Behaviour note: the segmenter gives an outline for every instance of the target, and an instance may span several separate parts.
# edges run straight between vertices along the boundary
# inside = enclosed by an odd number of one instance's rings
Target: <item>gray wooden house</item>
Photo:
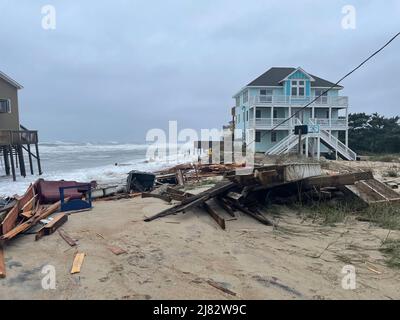
[[[18,98],[18,91],[23,88],[19,83],[0,71],[0,149],[3,159],[3,165],[6,175],[12,175],[15,182],[16,178],[16,172],[18,168],[21,175],[26,177],[26,167],[24,155],[27,155],[27,159],[29,164],[31,174],[34,174],[33,161],[36,158],[39,174],[42,174],[38,146],[38,135],[37,131],[29,130],[20,124]]]

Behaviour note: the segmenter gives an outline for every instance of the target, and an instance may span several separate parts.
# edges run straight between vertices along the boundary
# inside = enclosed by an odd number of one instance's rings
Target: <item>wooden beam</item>
[[[185,211],[190,209],[195,206],[201,205],[202,204],[209,199],[212,198],[229,190],[236,186],[236,183],[232,182],[224,182],[212,188],[193,196],[187,198],[182,201],[181,204],[178,204],[159,213],[150,217],[145,219],[144,221],[149,222],[159,218]]]
[[[217,223],[224,231],[226,227],[225,223],[225,219],[218,215],[218,213],[206,202],[204,202],[203,205],[204,208],[208,213]]]
[[[72,247],[77,245],[77,244],[76,240],[69,236],[67,232],[65,230],[61,229],[59,229],[58,232],[62,238],[63,239]]]
[[[83,253],[77,253],[75,256],[71,270],[71,274],[79,273],[81,269],[84,260],[85,254]]]
[[[49,235],[53,233],[63,224],[68,220],[68,216],[64,213],[60,213],[53,218],[53,220],[48,223],[41,228],[37,233],[35,237],[35,242],[44,236],[45,236]]]
[[[369,171],[365,172],[358,172],[346,174],[310,177],[299,182],[306,187],[337,187],[347,185],[352,185],[356,182],[362,180],[366,180],[373,179],[373,174]]]
[[[169,196],[165,195],[158,194],[152,193],[143,192],[142,194],[142,198],[156,198],[167,202],[171,202],[172,199]]]

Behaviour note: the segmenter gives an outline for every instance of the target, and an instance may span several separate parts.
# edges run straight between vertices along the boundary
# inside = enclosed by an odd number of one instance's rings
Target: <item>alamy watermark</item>
[[[55,290],[56,288],[56,271],[54,266],[52,265],[46,265],[42,268],[41,273],[45,275],[44,276],[41,281],[41,283],[42,289],[47,290]]]
[[[200,133],[196,130],[187,128],[178,131],[178,125],[177,121],[169,121],[168,132],[158,128],[152,129],[147,132],[146,141],[149,145],[146,154],[147,159],[155,161],[160,161],[168,163],[175,163],[180,160],[178,156],[189,153],[197,149],[206,150],[209,156],[207,159],[208,163],[219,164],[223,158],[224,163],[234,163],[246,164],[246,171],[254,166],[254,130],[228,129],[221,130],[217,129],[201,129]],[[200,149],[194,144],[197,142],[201,143]],[[191,156],[196,156],[192,152]]]
[[[55,30],[56,28],[56,10],[54,6],[52,5],[46,5],[41,8],[41,12],[42,16],[41,25],[44,30]]]
[[[347,265],[342,268],[341,273],[344,274],[343,279],[342,277],[341,285],[344,290],[355,290],[356,288],[356,268],[352,265]]]
[[[342,13],[344,16],[342,17],[341,24],[342,28],[346,30],[352,30],[356,29],[357,17],[356,9],[355,6],[351,5],[344,5],[342,9]]]

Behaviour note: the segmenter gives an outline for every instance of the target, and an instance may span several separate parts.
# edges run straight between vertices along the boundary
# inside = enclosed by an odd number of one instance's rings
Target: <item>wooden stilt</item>
[[[39,175],[42,175],[41,164],[40,160],[39,151],[38,145],[39,144],[35,143],[36,155],[37,163],[38,167]]]
[[[1,149],[3,149],[3,154],[5,170],[6,175],[9,176],[10,174],[10,164],[9,157],[8,148],[9,147],[5,146]]]
[[[14,146],[15,154],[15,167],[18,168],[19,168],[19,165],[18,154],[17,150]]]
[[[28,156],[30,168],[31,175],[35,174],[34,173],[33,166],[32,156],[30,146],[30,144],[28,144],[27,147]]]
[[[17,151],[18,155],[19,163],[20,172],[21,176],[26,177],[25,163],[24,160],[23,150],[21,145],[18,145],[17,147]]]
[[[13,181],[16,181],[16,174],[15,169],[14,160],[12,152],[12,147],[10,144],[9,149],[10,153],[11,167],[13,179]]]

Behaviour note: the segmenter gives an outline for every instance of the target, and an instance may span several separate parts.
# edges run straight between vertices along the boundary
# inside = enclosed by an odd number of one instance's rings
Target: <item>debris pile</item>
[[[173,187],[159,188],[159,192],[143,193],[141,197],[155,197],[170,202],[174,200],[180,201],[171,207],[144,220],[147,222],[167,216],[186,212],[195,207],[199,207],[205,210],[217,223],[221,228],[225,230],[225,218],[215,208],[219,208],[233,218],[237,218],[235,212],[239,211],[266,225],[273,226],[275,222],[262,212],[266,203],[280,204],[298,201],[329,199],[350,194],[357,197],[367,204],[376,203],[383,201],[392,202],[400,200],[399,195],[387,186],[374,179],[372,173],[368,171],[331,175],[322,175],[320,164],[286,164],[282,165],[269,165],[256,167],[249,170],[245,168],[224,171],[224,179],[212,188],[195,195],[177,189]]]
[[[53,233],[68,220],[68,215],[65,211],[71,212],[71,208],[79,208],[82,202],[87,208],[87,202],[83,200],[90,193],[91,187],[96,186],[95,182],[88,184],[71,181],[46,181],[41,179],[30,185],[22,197],[17,196],[13,199],[7,199],[1,208],[0,225],[0,277],[5,277],[6,273],[3,258],[3,244],[8,241],[36,226],[40,225],[40,229],[36,231],[35,240],[39,240],[43,237]],[[89,190],[85,186],[88,186]]]

